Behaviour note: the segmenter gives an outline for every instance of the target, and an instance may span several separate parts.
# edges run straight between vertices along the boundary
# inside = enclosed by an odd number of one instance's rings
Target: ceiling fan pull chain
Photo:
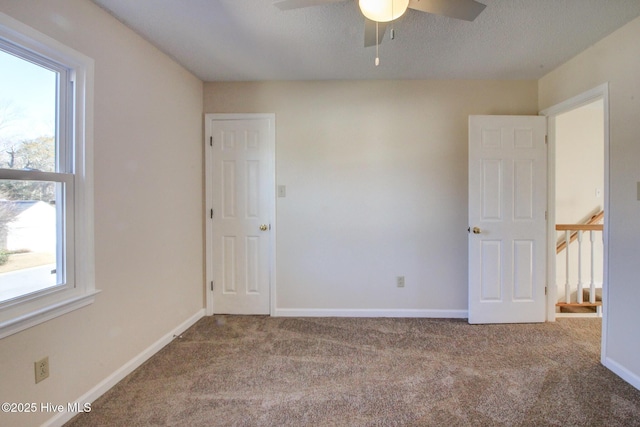
[[[395,28],[394,24],[395,20],[392,20],[391,23],[390,33],[389,35],[391,40],[394,40],[395,38]],[[392,16],[394,16],[393,10],[394,6],[394,4],[393,0],[392,1],[392,6],[391,4],[392,10]]]
[[[376,52],[375,65],[376,67],[379,66],[379,42],[378,23],[376,20]]]

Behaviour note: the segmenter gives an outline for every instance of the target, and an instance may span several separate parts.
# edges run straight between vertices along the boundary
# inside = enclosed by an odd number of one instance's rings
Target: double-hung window
[[[91,134],[93,61],[79,53],[5,15],[0,14],[0,338],[91,303],[95,294],[93,266],[92,155]]]

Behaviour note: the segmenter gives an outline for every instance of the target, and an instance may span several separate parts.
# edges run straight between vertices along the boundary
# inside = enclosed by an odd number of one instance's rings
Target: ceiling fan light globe
[[[359,0],[359,6],[364,16],[372,21],[381,22],[390,22],[402,16],[406,11],[409,4],[409,0]]]

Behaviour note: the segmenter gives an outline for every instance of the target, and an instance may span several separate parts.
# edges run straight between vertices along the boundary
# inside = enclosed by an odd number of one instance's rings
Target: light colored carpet
[[[640,426],[640,392],[599,364],[601,319],[561,319],[554,323],[541,324],[472,326],[463,320],[328,318],[278,318],[246,316],[217,316],[204,318],[95,402],[90,413],[80,414],[68,423],[68,427],[93,426],[557,426]]]

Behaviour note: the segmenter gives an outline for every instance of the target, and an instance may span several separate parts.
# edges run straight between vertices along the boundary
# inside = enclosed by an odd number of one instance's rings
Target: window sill
[[[95,297],[101,290],[93,290],[84,295],[79,296],[41,308],[21,317],[15,318],[0,324],[0,339],[1,339],[60,316],[81,308],[91,304],[95,301]]]

